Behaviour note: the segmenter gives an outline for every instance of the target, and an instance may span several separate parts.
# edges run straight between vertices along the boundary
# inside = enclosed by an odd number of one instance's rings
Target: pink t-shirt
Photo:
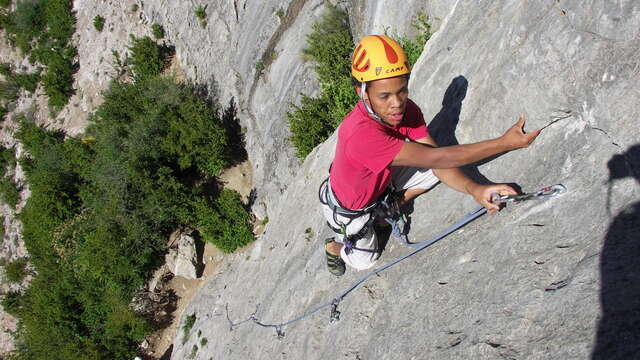
[[[373,202],[384,192],[391,180],[390,163],[399,152],[406,138],[414,141],[427,137],[428,133],[423,116],[418,106],[409,99],[404,117],[400,125],[393,127],[384,125],[369,117],[361,100],[345,118],[339,128],[335,157],[333,161],[330,173],[330,182],[335,195],[343,206],[350,209],[361,209]]]

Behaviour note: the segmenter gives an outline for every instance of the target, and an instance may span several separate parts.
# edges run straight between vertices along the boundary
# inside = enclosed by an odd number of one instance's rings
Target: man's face
[[[374,112],[384,119],[389,124],[394,126],[399,125],[403,118],[408,98],[408,79],[404,76],[389,78],[372,81],[367,87],[367,94],[365,94],[365,100],[368,100]]]

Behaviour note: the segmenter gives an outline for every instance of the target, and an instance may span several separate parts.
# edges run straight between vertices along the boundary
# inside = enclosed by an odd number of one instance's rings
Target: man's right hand
[[[506,131],[504,135],[500,138],[508,150],[513,150],[521,148],[525,148],[529,146],[535,139],[541,131],[541,129],[538,129],[530,133],[524,133],[525,118],[524,114],[521,114],[517,122],[510,128]]]

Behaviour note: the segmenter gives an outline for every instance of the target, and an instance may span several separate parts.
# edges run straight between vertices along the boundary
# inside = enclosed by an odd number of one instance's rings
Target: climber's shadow
[[[445,92],[442,103],[442,107],[429,124],[428,129],[429,133],[438,145],[442,146],[460,145],[455,135],[455,131],[459,123],[462,106],[462,101],[465,99],[468,87],[468,81],[464,76],[460,75],[452,80]],[[495,184],[479,172],[478,166],[496,158],[502,154],[488,158],[476,164],[466,165],[461,169],[466,175],[478,183],[483,184]]]
[[[640,351],[640,201],[628,205],[620,211],[611,223],[605,238],[600,260],[601,285],[600,296],[602,314],[598,326],[596,341],[592,356],[592,360],[609,359],[628,359],[637,358]],[[616,155],[608,162],[609,174],[609,189],[615,180],[632,177],[640,184],[640,144],[636,144],[623,154]]]

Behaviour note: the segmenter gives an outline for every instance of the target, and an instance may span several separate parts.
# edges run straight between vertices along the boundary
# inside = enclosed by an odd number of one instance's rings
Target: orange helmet
[[[352,57],[352,76],[360,82],[365,82],[398,76],[411,73],[406,55],[401,46],[394,40],[389,37],[380,35],[370,35],[363,38],[356,47]]]

